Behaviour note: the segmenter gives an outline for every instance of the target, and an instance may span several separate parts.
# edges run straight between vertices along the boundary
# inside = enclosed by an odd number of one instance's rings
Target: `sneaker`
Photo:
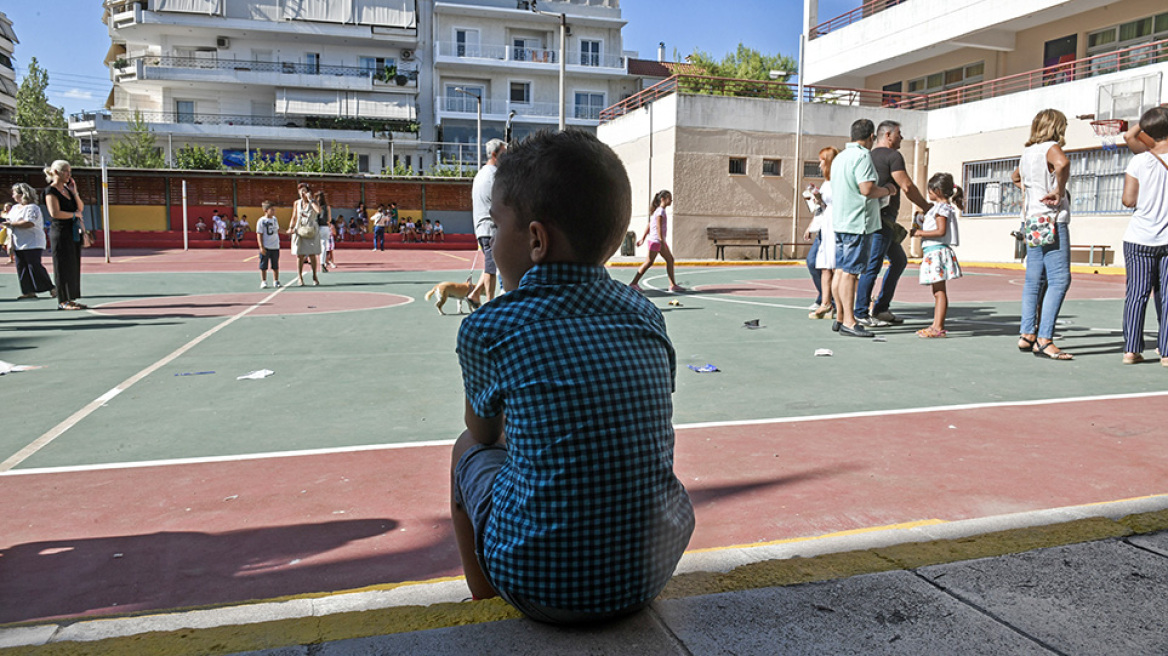
[[[639,292],[643,292],[642,288],[637,284],[635,283],[630,283],[629,286],[632,289]]]
[[[281,284],[277,279],[273,284],[274,287],[277,288],[281,287]]]
[[[266,281],[262,281],[260,287],[261,289],[265,289],[268,288],[268,285]]]
[[[871,338],[875,336],[875,334],[867,330],[862,325],[858,324],[854,327],[849,328],[848,326],[841,325],[839,329],[840,334],[854,337]]]
[[[900,325],[904,323],[904,319],[897,316],[890,311],[883,311],[875,315],[876,319],[884,321],[892,325]]]
[[[892,324],[879,318],[869,317],[856,317],[857,324],[869,327],[886,327]]]

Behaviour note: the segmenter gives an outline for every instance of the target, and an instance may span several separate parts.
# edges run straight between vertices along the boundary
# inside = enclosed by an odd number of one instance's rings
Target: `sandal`
[[[60,303],[58,306],[58,310],[81,310],[86,309],[85,307],[75,303],[69,302],[71,303]]]
[[[35,299],[37,298],[37,294],[33,293],[31,294],[23,294],[17,297],[17,300],[31,299]]]
[[[1019,340],[1018,349],[1020,352],[1027,353],[1033,352],[1036,344],[1037,338],[1033,339],[1029,339],[1024,336],[1019,336]]]
[[[1054,344],[1053,340],[1041,346],[1036,345],[1035,349],[1033,353],[1036,357],[1043,358],[1048,358],[1054,360],[1071,360],[1074,358],[1071,354],[1058,350],[1052,353],[1049,350]]]
[[[809,319],[814,319],[818,320],[827,318],[834,314],[834,308],[830,305],[823,306],[819,306],[808,315]]]
[[[916,335],[920,338],[943,338],[947,337],[947,331],[943,329],[939,330],[934,328],[932,325],[923,329],[916,331]]]
[[[1124,353],[1122,360],[1123,365],[1130,365],[1140,363],[1145,360],[1144,356],[1140,353],[1136,353]]]

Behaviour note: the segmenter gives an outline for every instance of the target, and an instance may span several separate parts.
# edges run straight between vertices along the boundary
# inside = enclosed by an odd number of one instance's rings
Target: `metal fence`
[[[1066,153],[1072,169],[1067,189],[1071,202],[1071,214],[1114,214],[1127,213],[1121,202],[1124,179],[1124,170],[1133,155],[1125,146],[1112,150],[1098,149]],[[964,216],[1020,216],[1022,208],[1022,191],[1011,181],[1011,174],[1018,166],[1020,157],[965,163],[963,177],[966,205]]]

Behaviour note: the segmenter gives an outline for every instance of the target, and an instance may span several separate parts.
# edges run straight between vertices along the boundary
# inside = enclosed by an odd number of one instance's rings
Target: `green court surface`
[[[463,396],[454,344],[460,318],[440,315],[422,296],[438,281],[463,279],[465,271],[343,271],[322,275],[322,287],[286,288],[266,301],[284,313],[263,315],[259,304],[275,290],[259,290],[256,272],[99,273],[91,266],[83,274],[83,292],[92,312],[60,312],[52,301],[0,301],[0,360],[44,368],[0,377],[6,420],[0,439],[0,459],[16,470],[297,451],[453,439],[462,429]],[[1059,345],[1077,356],[1073,362],[1044,361],[1015,349],[1022,271],[1007,269],[969,269],[965,278],[951,283],[950,338],[923,340],[913,334],[931,320],[932,299],[916,282],[916,269],[906,272],[895,309],[909,319],[905,326],[875,329],[887,342],[848,338],[830,332],[830,322],[806,318],[814,292],[802,266],[679,268],[679,282],[696,291],[678,295],[647,289],[647,296],[664,312],[678,358],[674,421],[678,425],[1163,391],[1168,389],[1168,372],[1153,357],[1155,316],[1149,311],[1147,364],[1121,366],[1123,276],[1077,275],[1060,317]],[[144,305],[153,299],[164,307],[104,315],[101,305],[125,301]],[[106,394],[184,347],[189,348],[115,395]],[[0,298],[11,299],[19,293],[13,273],[0,274]],[[373,294],[394,306],[354,310]],[[650,287],[668,286],[659,266],[645,279]],[[259,368],[276,372],[262,380],[236,380]],[[47,444],[15,462],[11,457],[40,439]],[[686,366],[716,364],[719,373],[695,373]],[[630,280],[632,268],[609,268],[617,280]],[[743,323],[756,318],[763,327],[748,330]],[[831,349],[832,357],[814,356],[816,349]],[[193,316],[215,308],[221,316]]]

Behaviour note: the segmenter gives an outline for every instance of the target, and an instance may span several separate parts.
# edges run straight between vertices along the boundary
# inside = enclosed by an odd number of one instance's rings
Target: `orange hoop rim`
[[[1097,137],[1107,137],[1116,136],[1126,131],[1128,127],[1127,121],[1122,119],[1105,119],[1101,120],[1095,120],[1091,121],[1092,128]]]

